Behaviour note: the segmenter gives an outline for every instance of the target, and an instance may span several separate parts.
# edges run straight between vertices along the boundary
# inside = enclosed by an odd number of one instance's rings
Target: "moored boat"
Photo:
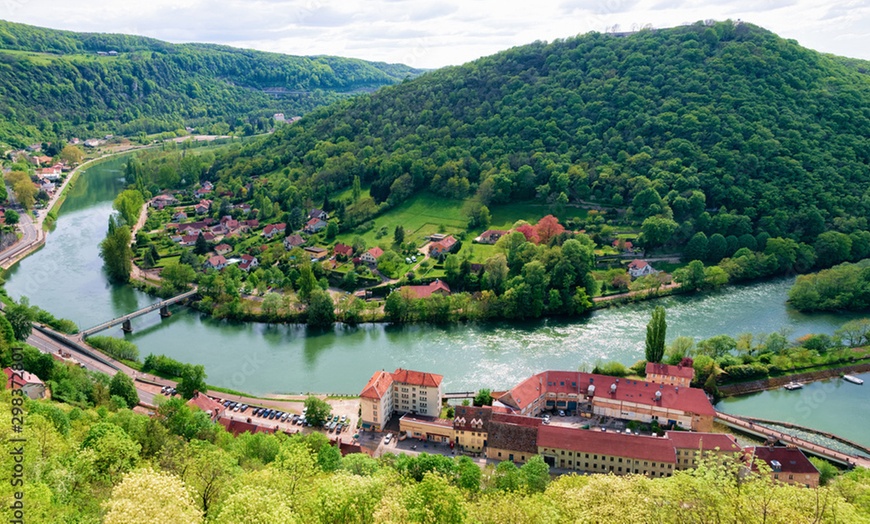
[[[803,384],[798,382],[790,382],[784,386],[785,389],[790,391],[802,389],[803,388]]]
[[[850,375],[845,375],[844,374],[843,379],[849,382],[859,385],[863,385],[864,381],[864,380],[854,376]]]

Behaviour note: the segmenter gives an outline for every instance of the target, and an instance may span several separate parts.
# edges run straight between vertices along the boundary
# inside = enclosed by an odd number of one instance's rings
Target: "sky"
[[[457,65],[518,45],[573,36],[591,31],[629,31],[648,26],[661,29],[708,19],[721,20],[730,19],[753,23],[815,50],[870,60],[870,0],[463,0],[149,0],[90,0],[83,2],[64,0],[0,0],[0,19],[46,27],[78,31],[138,34],[172,42],[207,42],[299,55],[335,55],[428,68]]]

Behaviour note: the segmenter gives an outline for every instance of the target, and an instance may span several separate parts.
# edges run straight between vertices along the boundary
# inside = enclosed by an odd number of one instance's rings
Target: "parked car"
[[[388,433],[385,438],[384,442],[385,444],[389,444],[392,438],[392,433]]]
[[[240,411],[244,412],[250,407],[247,404],[242,404]]]
[[[560,417],[565,417],[566,415],[564,410],[559,410],[558,413]]]

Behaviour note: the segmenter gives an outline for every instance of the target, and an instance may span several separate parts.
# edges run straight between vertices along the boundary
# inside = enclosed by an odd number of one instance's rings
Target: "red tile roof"
[[[392,385],[393,381],[391,374],[384,371],[376,371],[372,377],[363,389],[360,395],[361,398],[378,399],[382,398]]]
[[[374,258],[377,259],[381,256],[382,256],[384,252],[381,248],[377,247],[372,247],[374,248],[370,248],[367,252]]]
[[[636,259],[629,263],[628,267],[631,269],[641,269],[649,265],[648,264],[647,262],[643,260]]]
[[[672,365],[650,362],[646,363],[646,375],[652,374],[681,377],[682,378],[693,379],[694,375],[694,368],[689,366]]]
[[[391,374],[394,381],[412,385],[427,387],[439,387],[443,379],[442,375],[402,369],[403,368],[398,368]]]
[[[213,416],[219,414],[224,410],[224,406],[217,401],[208,396],[197,391],[195,391],[193,396],[187,403],[188,406],[195,407]]]
[[[20,388],[28,384],[43,384],[42,380],[35,374],[22,370],[14,370],[10,367],[8,367],[3,369],[7,377],[7,389],[13,389],[12,385],[16,385]]]
[[[242,421],[224,418],[220,418],[218,422],[222,425],[231,433],[236,436],[246,432],[253,434],[256,433],[274,433],[276,429]]]
[[[618,433],[596,431],[549,425],[543,425],[538,428],[537,442],[539,447],[574,451],[666,463],[676,463],[675,449],[672,443],[663,438],[622,434]]]
[[[353,251],[353,247],[339,243],[334,246],[334,253],[348,256],[352,255]]]
[[[574,393],[585,395],[590,385],[595,385],[595,396],[648,405],[656,405],[666,408],[702,415],[715,415],[713,407],[703,390],[687,387],[680,388],[676,386],[624,379],[618,379],[614,377],[580,372],[558,371],[547,371],[531,376],[497,399],[502,403],[519,411],[531,404],[539,397],[549,392],[560,393]],[[610,390],[613,383],[617,383],[616,393],[611,395]],[[659,401],[654,398],[656,390],[663,394]]]
[[[724,451],[740,452],[741,449],[732,435],[721,433],[704,433],[677,431],[669,431],[664,434],[675,448],[682,449],[704,450],[706,451],[718,449]]]
[[[818,474],[819,472],[815,467],[799,449],[788,447],[765,447],[759,446],[746,449],[752,453],[753,470],[755,468],[754,459],[761,459],[770,466],[772,461],[778,461],[781,466],[781,472],[789,473],[808,474]]]
[[[455,415],[453,423],[455,429],[469,431],[480,431],[487,432],[490,421],[493,415],[493,410],[491,406],[455,406]]]
[[[399,290],[408,289],[418,298],[429,298],[432,294],[440,291],[445,294],[450,294],[451,291],[448,285],[442,281],[438,280],[426,285],[404,286]]]

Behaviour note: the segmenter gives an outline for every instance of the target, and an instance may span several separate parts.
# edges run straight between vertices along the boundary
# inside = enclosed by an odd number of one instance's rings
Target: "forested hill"
[[[193,126],[208,126],[223,121],[233,129],[251,124],[249,131],[261,130],[267,122],[259,120],[280,111],[292,116],[361,91],[371,91],[422,72],[405,66],[334,57],[300,57],[206,44],[172,44],[144,37],[115,34],[74,33],[0,21],[0,142],[21,145],[34,141],[105,132],[117,134],[150,133]]]
[[[315,111],[300,123],[217,163],[217,174],[258,174],[289,166],[288,173],[316,197],[351,184],[355,174],[371,184],[374,200],[390,202],[426,187],[453,198],[476,195],[485,204],[537,197],[543,200],[580,199],[637,207],[640,213],[671,215],[682,225],[675,238],[687,239],[695,229],[739,235],[755,229],[808,241],[827,228],[866,229],[870,204],[870,79],[859,64],[814,52],[751,24],[726,22],[645,31],[625,36],[594,34],[518,47],[461,66],[442,69],[378,92]]]

